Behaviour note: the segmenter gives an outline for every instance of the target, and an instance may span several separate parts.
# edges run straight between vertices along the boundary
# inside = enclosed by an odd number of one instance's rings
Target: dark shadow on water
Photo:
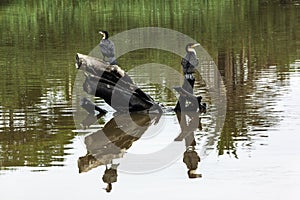
[[[87,172],[92,169],[100,166],[105,165],[106,169],[102,178],[103,182],[108,183],[106,190],[108,192],[110,192],[112,188],[112,183],[117,181],[117,166],[121,163],[112,163],[116,159],[122,158],[126,152],[132,145],[135,141],[139,140],[148,128],[154,123],[158,121],[162,114],[141,114],[137,113],[129,114],[119,113],[115,113],[114,117],[109,121],[105,124],[103,128],[85,137],[84,141],[86,146],[87,151],[86,155],[78,159],[78,163],[79,173]],[[90,115],[88,115],[87,118],[92,119]]]
[[[84,142],[86,146],[87,154],[78,158],[78,165],[79,173],[84,173],[101,166],[105,166],[105,170],[102,176],[102,181],[107,184],[106,191],[108,192],[112,191],[113,183],[117,182],[118,172],[118,166],[123,163],[121,159],[125,155],[127,150],[131,147],[133,143],[140,139],[149,128],[159,121],[161,114],[143,114],[135,113],[129,114],[115,113],[114,117],[105,124],[104,127],[84,138]],[[189,178],[198,178],[203,176],[196,172],[200,158],[196,151],[196,144],[194,132],[198,129],[202,130],[201,120],[198,112],[187,112],[183,113],[177,112],[176,115],[181,128],[181,132],[173,141],[185,141],[186,150],[182,152],[183,156],[183,162],[186,165]],[[93,119],[89,114],[86,118]],[[90,122],[95,122],[96,117]]]
[[[123,157],[135,141],[139,140],[148,129],[151,126],[158,123],[163,113],[152,114],[136,113],[118,113],[117,111],[112,119],[107,122],[103,127],[84,138],[87,152],[85,156],[79,157],[78,164],[79,173],[87,172],[100,166],[105,166],[105,170],[102,179],[104,183],[107,183],[106,191],[111,192],[114,182],[117,182],[118,172],[118,167],[122,162],[122,160],[117,160]],[[195,132],[197,129],[202,130],[200,114],[204,111],[199,111],[198,107],[193,104],[196,98],[195,96],[187,96],[192,94],[187,93],[183,88],[182,90],[180,99],[185,99],[184,104],[180,104],[181,111],[176,112],[177,119],[181,130],[179,135],[173,141],[185,141],[185,150],[183,153],[183,161],[187,168],[187,173],[189,178],[199,178],[203,176],[196,172],[200,158],[196,150]],[[87,128],[96,122],[104,114],[95,115],[91,111],[82,122],[84,128]],[[197,104],[202,105],[196,99]],[[95,108],[95,106],[91,104],[91,107]],[[90,110],[85,108],[88,112]]]
[[[202,177],[202,174],[197,174],[198,163],[200,162],[200,157],[196,151],[195,152],[196,147],[195,132],[197,129],[202,130],[201,118],[199,118],[199,113],[197,112],[177,112],[176,114],[181,130],[180,134],[175,138],[175,141],[180,141],[184,140],[185,142],[186,150],[183,154],[183,161],[185,164],[188,170],[188,177],[191,178],[198,178]]]
[[[141,138],[147,129],[151,126],[153,122],[157,120],[162,115],[134,114],[117,114],[108,122],[107,122],[103,128],[85,137],[85,144],[87,149],[87,153],[84,157],[80,157],[78,163],[79,171],[80,173],[89,171],[90,170],[101,165],[106,165],[111,164],[112,160],[123,157],[124,153],[131,147],[134,142]]]

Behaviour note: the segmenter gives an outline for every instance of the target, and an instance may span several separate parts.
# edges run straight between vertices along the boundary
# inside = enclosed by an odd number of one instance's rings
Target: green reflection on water
[[[74,66],[74,56],[77,51],[86,54],[96,46],[100,39],[97,33],[99,29],[106,29],[113,35],[126,30],[139,27],[155,26],[173,29],[188,35],[200,42],[213,57],[221,72],[227,87],[227,96],[229,104],[225,126],[218,143],[219,154],[223,154],[225,149],[235,151],[236,143],[240,140],[251,141],[251,136],[247,135],[248,127],[257,126],[252,120],[260,116],[259,126],[271,126],[278,121],[255,114],[257,105],[266,106],[260,102],[251,102],[247,100],[252,94],[263,102],[266,98],[259,92],[263,88],[257,88],[255,83],[262,79],[260,74],[264,72],[268,75],[275,73],[274,81],[287,82],[290,77],[282,74],[289,69],[287,64],[300,57],[300,17],[299,6],[274,4],[268,5],[261,5],[258,0],[234,1],[208,1],[204,0],[192,1],[177,0],[173,1],[162,1],[130,0],[123,4],[118,1],[85,1],[75,0],[35,1],[7,0],[0,3],[0,22],[1,26],[0,37],[0,51],[1,55],[0,64],[0,113],[1,117],[0,148],[1,155],[0,160],[1,167],[9,167],[26,165],[35,166],[49,166],[58,161],[62,163],[66,148],[66,144],[70,143],[74,136],[71,132],[73,125],[70,99],[72,98],[72,86],[76,73]],[[130,53],[121,57],[119,61],[120,65],[128,70],[137,65],[150,62],[164,63],[180,71],[180,58],[164,52],[143,50]],[[174,96],[167,91],[161,93],[163,102],[174,101]],[[281,66],[271,71],[263,71],[270,65]],[[163,90],[157,86],[157,90]]]

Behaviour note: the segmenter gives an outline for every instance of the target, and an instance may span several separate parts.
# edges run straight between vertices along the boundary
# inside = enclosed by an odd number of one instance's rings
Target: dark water
[[[195,39],[205,48],[217,65],[226,87],[227,105],[224,127],[220,133],[214,134],[215,108],[211,101],[207,87],[200,82],[196,82],[196,93],[202,95],[209,106],[208,112],[202,116],[202,129],[196,129],[195,135],[197,152],[205,157],[198,170],[203,174],[204,179],[188,180],[186,167],[181,158],[174,164],[164,170],[151,174],[139,176],[119,174],[118,182],[113,184],[112,198],[120,198],[129,191],[136,192],[136,198],[142,198],[143,193],[154,192],[154,196],[175,198],[198,197],[197,188],[205,188],[201,193],[209,199],[216,199],[222,197],[215,193],[215,189],[233,198],[228,191],[234,187],[240,187],[237,196],[247,193],[248,197],[277,198],[276,193],[270,192],[283,187],[283,194],[296,195],[300,173],[297,142],[300,138],[296,131],[299,126],[299,107],[297,103],[299,99],[300,67],[300,7],[297,3],[287,5],[271,4],[267,5],[252,1],[153,1],[130,1],[122,4],[117,1],[27,1],[9,0],[0,2],[0,54],[0,190],[5,199],[72,198],[88,198],[95,199],[107,195],[102,188],[106,186],[101,179],[104,169],[103,165],[83,174],[78,173],[77,160],[86,154],[85,137],[92,132],[101,128],[113,118],[111,109],[107,116],[98,120],[99,124],[84,131],[76,130],[74,124],[72,102],[77,71],[74,66],[76,52],[87,54],[99,43],[99,29],[106,29],[113,35],[130,29],[149,26],[166,28],[178,31]],[[167,72],[130,70],[136,66],[154,62],[166,65],[180,72],[180,57],[164,51],[144,49],[131,52],[121,56],[118,62],[146,92],[167,106],[174,106],[176,101],[174,93],[158,84],[143,82],[145,77],[160,75],[163,80],[171,77]],[[133,144],[129,151],[151,152],[178,135],[180,131],[175,114],[163,115],[161,119],[168,128],[168,134],[158,138],[154,143],[129,139]],[[109,109],[101,100],[95,100],[102,106]],[[262,187],[271,194],[268,195],[258,188]],[[21,192],[15,193],[15,189],[21,187]],[[281,184],[273,183],[277,178]],[[26,186],[28,182],[32,183],[32,187]],[[172,191],[178,191],[175,197]],[[155,131],[156,126],[151,126]]]

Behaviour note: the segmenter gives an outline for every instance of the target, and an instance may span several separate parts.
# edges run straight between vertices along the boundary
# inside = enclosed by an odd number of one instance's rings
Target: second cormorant
[[[193,93],[193,90],[195,79],[193,74],[196,70],[197,65],[198,67],[199,60],[198,60],[196,52],[194,48],[200,45],[199,43],[190,43],[186,45],[186,54],[184,58],[183,57],[181,63],[185,78],[185,82],[183,86],[184,89],[191,93]],[[189,85],[185,85],[188,84],[189,82]]]
[[[109,35],[107,31],[100,31],[99,33],[103,36],[101,40],[99,45],[100,47],[101,52],[103,56],[103,60],[107,62],[112,65],[117,65],[117,62],[115,56],[115,47],[114,43],[110,40],[108,39],[109,37]]]

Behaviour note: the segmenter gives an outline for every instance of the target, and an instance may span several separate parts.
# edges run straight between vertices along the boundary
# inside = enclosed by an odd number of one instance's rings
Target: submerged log
[[[77,53],[76,58],[76,67],[84,71],[86,76],[86,79],[83,85],[83,90],[89,94],[93,95],[97,97],[103,98],[105,102],[115,109],[116,111],[123,112],[151,111],[157,111],[161,112],[161,109],[157,102],[133,83],[132,79],[117,65],[111,65],[97,58]]]
[[[102,116],[106,114],[107,112],[107,111],[99,107],[86,98],[84,97],[85,98],[81,98],[80,104],[82,108],[83,108],[90,114],[94,115],[98,115]]]

